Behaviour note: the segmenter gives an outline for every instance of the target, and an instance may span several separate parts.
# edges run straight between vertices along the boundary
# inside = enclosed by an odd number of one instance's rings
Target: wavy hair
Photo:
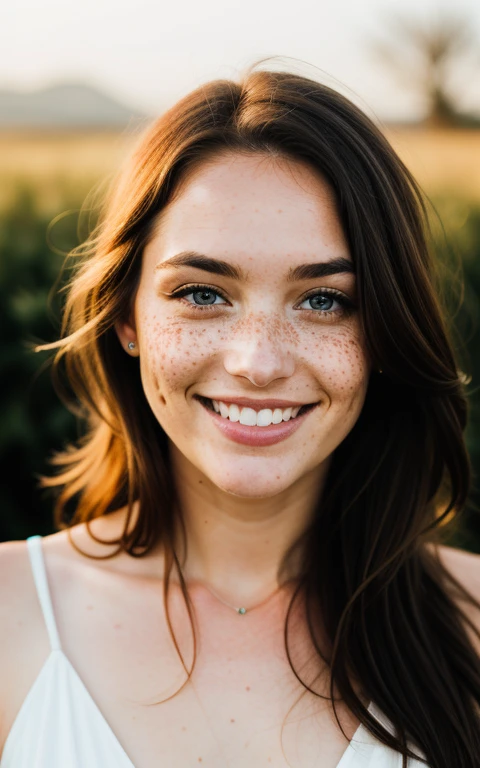
[[[453,597],[454,592],[480,609],[480,605],[441,564],[437,548],[466,504],[472,477],[464,436],[468,410],[463,378],[459,374],[439,292],[436,267],[428,246],[428,217],[421,190],[377,126],[347,98],[317,81],[289,72],[250,69],[236,81],[218,79],[194,90],[146,128],[113,184],[94,233],[73,254],[78,262],[66,290],[61,339],[39,349],[56,349],[53,369],[56,385],[70,408],[86,422],[83,438],[54,457],[56,476],[41,479],[43,487],[57,487],[55,522],[60,529],[85,521],[91,536],[140,558],[160,541],[165,552],[164,596],[170,633],[175,640],[168,612],[168,590],[172,567],[178,568],[181,588],[192,619],[192,608],[174,545],[174,529],[179,511],[166,436],[149,407],[141,384],[138,359],[124,354],[113,326],[130,311],[139,278],[143,251],[158,218],[192,168],[223,151],[280,156],[305,162],[330,182],[356,270],[360,321],[373,366],[384,370],[371,375],[364,406],[355,426],[335,451],[312,525],[302,538],[305,555],[299,585],[305,598],[306,616],[316,651],[331,670],[330,698],[336,688],[351,711],[376,738],[403,755],[403,768],[413,754],[406,741],[420,748],[431,768],[478,768],[480,764],[480,662],[465,625],[480,635]],[[129,511],[120,538],[106,542],[94,536],[87,523],[124,505]],[[368,712],[352,686],[354,678],[394,725],[393,735]],[[288,622],[298,589],[292,599],[285,623],[285,645],[292,670],[306,689],[313,691],[294,668],[288,643]],[[313,627],[320,618],[328,641],[327,651],[318,641]],[[193,621],[194,655],[190,671],[175,643],[188,676],[197,657]],[[139,502],[138,520],[130,527],[135,501]]]

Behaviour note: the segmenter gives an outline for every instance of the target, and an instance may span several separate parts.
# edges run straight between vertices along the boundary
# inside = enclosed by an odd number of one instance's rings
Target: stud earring
[[[379,374],[383,373],[383,370],[382,369],[378,369]]]
[[[128,349],[131,350],[135,349],[136,345],[135,342],[131,341],[128,344]]]

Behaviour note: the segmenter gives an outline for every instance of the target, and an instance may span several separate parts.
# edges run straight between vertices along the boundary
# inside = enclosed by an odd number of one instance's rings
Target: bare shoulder
[[[39,608],[34,585],[26,541],[8,541],[0,544],[0,642],[2,650],[22,633],[22,628],[29,616],[33,616],[35,605]]]
[[[451,577],[476,601],[480,604],[480,555],[464,550],[447,546],[438,546],[438,552],[439,560]],[[451,591],[451,597],[479,633],[480,631],[480,606],[476,605],[454,586]],[[473,646],[480,656],[480,639],[469,624],[464,622],[466,632]]]
[[[450,575],[458,581],[460,585],[470,592],[474,598],[480,601],[480,555],[464,550],[447,546],[438,546],[439,559]]]
[[[26,541],[11,541],[0,544],[0,743],[1,747],[22,700],[49,653],[48,637],[34,583]]]

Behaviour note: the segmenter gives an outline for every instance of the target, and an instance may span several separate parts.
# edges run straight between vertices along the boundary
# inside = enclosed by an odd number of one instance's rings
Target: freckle
[[[202,758],[200,756],[198,759],[198,762],[202,762]]]
[[[248,691],[250,691],[250,686],[246,686],[245,690]]]
[[[117,623],[117,624],[114,625],[114,629],[121,629],[122,627],[122,625]]]
[[[232,723],[236,722],[235,721],[235,719],[231,718],[230,721]]]
[[[85,607],[87,608],[85,609],[89,610],[93,610],[93,606],[91,605],[89,605]]]
[[[186,726],[182,726],[181,730],[185,732],[187,730]]]

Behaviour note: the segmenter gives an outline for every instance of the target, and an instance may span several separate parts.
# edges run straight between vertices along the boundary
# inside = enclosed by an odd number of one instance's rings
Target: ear
[[[135,323],[135,320],[132,312],[132,317],[126,320],[117,321],[114,326],[121,345],[128,354],[132,356],[139,356],[138,342]]]

